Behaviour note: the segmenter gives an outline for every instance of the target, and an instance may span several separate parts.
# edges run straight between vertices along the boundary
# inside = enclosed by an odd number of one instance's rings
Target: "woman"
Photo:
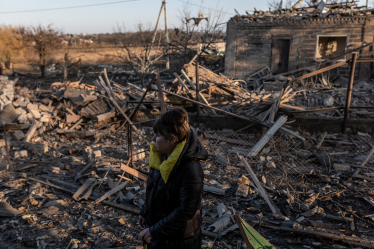
[[[147,243],[147,249],[161,248],[166,249],[170,248],[187,249],[201,248],[202,237],[201,230],[201,202],[203,191],[203,183],[204,175],[199,161],[208,159],[208,155],[206,150],[201,144],[194,133],[190,129],[188,123],[188,113],[183,109],[179,108],[175,108],[163,114],[155,123],[153,127],[155,134],[150,145],[149,175],[148,176],[146,194],[146,200],[141,210],[139,218],[139,224],[144,228],[147,224],[149,228],[144,229],[139,235],[139,239]]]

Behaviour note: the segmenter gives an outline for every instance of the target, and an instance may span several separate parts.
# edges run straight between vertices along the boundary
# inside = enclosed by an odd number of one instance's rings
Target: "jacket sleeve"
[[[160,239],[165,237],[173,233],[179,228],[185,224],[188,220],[192,219],[195,214],[199,208],[201,200],[201,196],[203,191],[203,172],[199,162],[190,162],[188,168],[183,172],[181,186],[179,192],[179,206],[175,209],[168,215],[154,225],[155,226],[150,227],[150,232],[153,238]]]

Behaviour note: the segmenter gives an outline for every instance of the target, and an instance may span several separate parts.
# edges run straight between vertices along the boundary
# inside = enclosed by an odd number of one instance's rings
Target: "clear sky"
[[[60,8],[85,5],[89,5],[114,2],[122,1],[124,0],[72,0],[58,1],[36,0],[0,0],[0,24],[21,25],[46,25],[53,23],[55,27],[60,28],[65,33],[71,33],[76,34],[111,33],[117,25],[117,23],[124,24],[127,30],[135,30],[134,25],[139,22],[155,25],[158,15],[162,0],[142,0],[97,6],[67,9],[33,12],[11,13],[7,14],[2,12],[24,11],[41,9]],[[223,22],[227,22],[231,17],[235,15],[235,9],[241,14],[245,14],[245,10],[253,10],[254,8],[264,10],[268,9],[267,0],[196,0],[167,0],[168,22],[169,28],[178,27],[180,23],[178,19],[179,11],[188,2],[196,18],[200,6],[207,7],[202,11],[206,16],[211,9],[216,9],[217,5],[224,10],[224,14]],[[164,16],[160,24],[160,28],[164,27]],[[360,0],[360,5],[365,5],[366,1]]]

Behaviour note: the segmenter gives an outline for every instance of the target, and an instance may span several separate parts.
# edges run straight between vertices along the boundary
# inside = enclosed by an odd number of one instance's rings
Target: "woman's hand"
[[[139,240],[143,241],[147,241],[145,242],[150,243],[152,239],[152,237],[149,231],[149,228],[147,228],[140,232],[139,236]]]
[[[140,215],[139,214],[138,224],[139,222],[140,226],[144,228],[146,226],[146,222],[145,218]]]

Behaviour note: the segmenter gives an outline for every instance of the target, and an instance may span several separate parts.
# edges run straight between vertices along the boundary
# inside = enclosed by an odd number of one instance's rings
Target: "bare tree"
[[[39,56],[39,66],[41,73],[41,78],[45,77],[45,71],[47,63],[47,58],[50,53],[61,47],[61,41],[60,34],[61,36],[61,31],[53,27],[53,25],[51,24],[45,27],[39,24],[38,26],[22,27],[19,28],[19,33],[28,46],[31,46]]]
[[[224,39],[224,25],[222,25],[223,17],[223,9],[217,5],[216,9],[213,11],[209,10],[204,16],[202,8],[199,9],[198,13],[194,16],[190,3],[185,3],[179,13],[180,26],[174,29],[174,32],[171,32],[170,41],[170,47],[172,52],[180,57],[190,59],[196,54],[196,47],[198,43],[206,44],[207,46],[203,47],[203,51],[213,42],[219,41]]]
[[[152,71],[152,67],[165,53],[164,46],[158,43],[158,45],[154,44],[152,48],[152,52],[148,59],[147,59],[151,46],[152,37],[153,33],[152,28],[150,24],[147,26],[140,22],[136,26],[137,33],[136,38],[136,43],[140,46],[137,46],[131,43],[129,37],[134,37],[134,35],[130,33],[125,31],[125,27],[118,26],[115,32],[120,42],[120,49],[117,53],[117,57],[121,59],[126,63],[129,63],[133,70],[140,78],[144,87],[145,85],[144,80],[147,73],[149,73]]]

